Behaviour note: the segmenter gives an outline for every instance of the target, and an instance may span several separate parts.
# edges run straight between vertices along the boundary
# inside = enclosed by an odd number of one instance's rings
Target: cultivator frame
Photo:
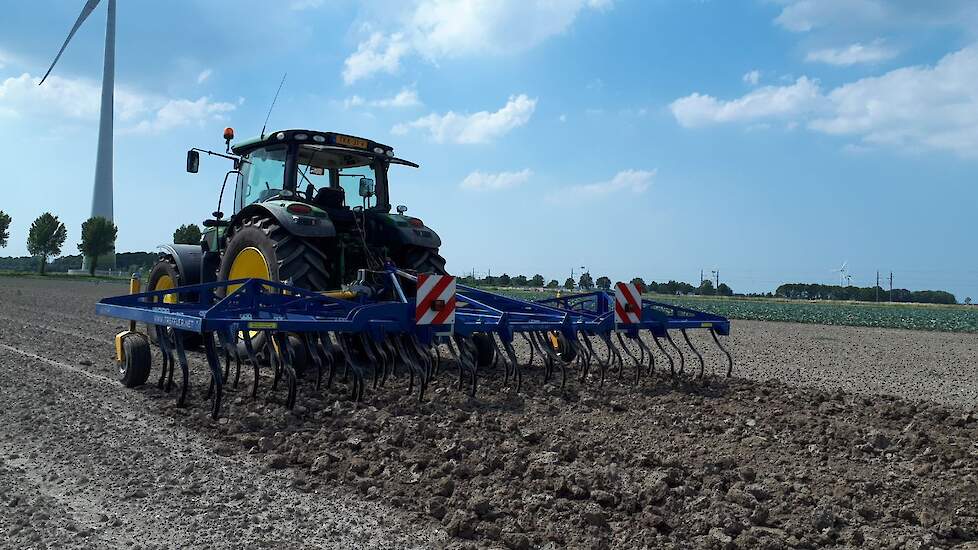
[[[293,408],[298,390],[296,355],[301,350],[315,369],[317,391],[325,374],[328,387],[342,366],[344,377],[352,377],[351,398],[362,400],[367,379],[372,377],[374,389],[403,366],[409,375],[409,393],[417,386],[419,401],[442,364],[441,347],[445,347],[457,366],[458,387],[476,395],[480,366],[502,363],[507,384],[512,376],[515,392],[521,391],[524,368],[534,365],[535,354],[543,358],[546,381],[560,368],[562,389],[567,383],[568,367],[577,366],[580,381],[585,381],[594,362],[599,368],[601,386],[612,367],[622,377],[628,357],[635,369],[635,380],[655,369],[654,345],[667,358],[672,376],[684,375],[686,359],[669,332],[678,330],[700,363],[696,378],[704,378],[705,361],[688,336],[687,329],[708,330],[727,359],[726,377],[732,375],[733,359],[717,337],[729,335],[730,322],[721,316],[644,299],[623,303],[619,287],[614,294],[599,291],[528,301],[461,285],[438,299],[420,298],[419,276],[389,265],[380,271],[361,270],[359,280],[346,291],[329,293],[311,291],[284,283],[257,279],[222,281],[104,298],[96,305],[97,314],[130,321],[130,330],[118,335],[120,370],[139,369],[144,382],[150,369],[148,353],[124,353],[123,338],[137,338],[141,346],[149,343],[134,327],[137,322],[146,323],[154,332],[163,360],[157,385],[171,392],[175,367],[180,366],[182,381],[178,404],[185,405],[189,386],[189,368],[184,333],[200,333],[211,378],[206,398],[212,398],[212,417],[219,415],[224,388],[235,363],[234,386],[238,385],[243,360],[253,365],[252,396],[257,396],[262,362],[254,345],[257,333],[265,333],[264,354],[274,371],[273,390],[284,377],[287,387],[286,407]],[[455,316],[437,315],[450,321],[427,325],[422,310],[451,308]],[[513,343],[518,336],[528,343],[529,359],[521,363]],[[673,356],[659,341],[665,339],[679,360],[678,370]],[[615,313],[631,311],[627,321]],[[450,277],[424,274],[420,277]]]

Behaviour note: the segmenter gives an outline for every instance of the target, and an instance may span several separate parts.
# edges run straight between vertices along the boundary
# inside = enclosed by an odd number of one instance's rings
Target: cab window
[[[244,158],[236,192],[236,212],[250,204],[263,201],[278,194],[284,188],[285,166],[287,151],[286,145],[257,149]]]

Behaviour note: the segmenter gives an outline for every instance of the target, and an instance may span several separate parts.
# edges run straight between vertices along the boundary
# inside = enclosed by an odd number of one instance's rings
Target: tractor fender
[[[382,214],[375,219],[384,237],[384,241],[400,245],[405,245],[433,249],[438,249],[441,245],[441,239],[430,227],[423,225],[415,226],[410,223],[411,217],[399,215]]]
[[[337,233],[334,225],[327,217],[297,216],[287,211],[287,205],[292,204],[283,201],[283,205],[276,202],[255,203],[247,206],[235,215],[231,221],[231,228],[240,219],[252,216],[272,217],[284,228],[290,233],[299,237],[314,238],[335,237]]]
[[[162,244],[157,247],[164,254],[170,255],[176,264],[181,286],[196,284],[200,283],[201,263],[203,259],[203,251],[200,245],[180,244]]]

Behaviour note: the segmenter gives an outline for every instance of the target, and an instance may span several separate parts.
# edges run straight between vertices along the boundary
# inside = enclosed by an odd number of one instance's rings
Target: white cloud
[[[486,173],[478,171],[472,172],[461,182],[460,186],[462,189],[479,191],[497,191],[512,188],[523,184],[531,178],[533,174],[528,168],[517,172]]]
[[[639,170],[629,169],[618,172],[611,180],[593,183],[573,185],[547,195],[548,202],[555,203],[565,203],[592,200],[612,194],[627,192],[634,194],[642,193],[648,189],[656,175],[657,170]]]
[[[320,7],[324,2],[324,0],[292,0],[289,5],[290,9],[296,11],[300,11],[308,9],[314,9]]]
[[[99,113],[101,88],[99,84],[86,79],[73,79],[51,74],[42,86],[38,86],[39,78],[25,73],[17,77],[10,77],[0,82],[0,115],[14,118],[27,117],[34,119],[49,117],[59,121],[70,120],[84,121],[97,120]],[[126,123],[119,132],[158,132],[197,122],[202,123],[208,120],[220,119],[222,114],[236,109],[236,104],[212,101],[205,96],[195,101],[169,98],[136,92],[125,87],[116,87],[115,94],[114,113],[118,121]]]
[[[824,30],[851,35],[861,35],[867,31],[874,33],[884,29],[898,29],[902,28],[919,29],[925,26],[952,26],[972,31],[978,18],[978,4],[972,0],[948,0],[932,1],[906,0],[772,0],[784,6],[775,20],[776,24],[792,32],[805,32]]]
[[[443,58],[455,58],[473,55],[489,55],[510,54],[526,50],[554,36],[564,33],[583,10],[603,11],[611,6],[611,0],[415,0],[400,28],[390,33],[372,32],[346,60],[343,74],[345,82],[349,84],[378,73],[394,73],[399,69],[402,58],[411,52],[433,61]]]
[[[343,77],[344,81],[348,85],[379,72],[394,74],[399,70],[401,58],[409,52],[409,45],[405,42],[402,34],[398,33],[387,36],[379,32],[373,32],[366,41],[360,43],[356,52],[349,56],[344,63]]]
[[[945,56],[934,66],[914,66],[897,69],[878,77],[865,78],[832,90],[828,95],[829,108],[825,114],[811,121],[810,128],[831,134],[860,136],[865,143],[876,145],[894,145],[906,148],[922,148],[950,150],[962,156],[978,157],[978,46],[972,46]]]
[[[205,69],[199,73],[196,80],[198,84],[201,84],[207,80],[212,74],[212,69]]]
[[[405,108],[421,106],[422,103],[416,91],[408,88],[404,88],[399,92],[391,97],[368,101],[358,95],[354,95],[344,100],[343,106],[348,109],[362,106],[384,108]]]
[[[756,86],[758,84],[760,77],[760,73],[757,69],[749,71],[742,76],[742,80],[746,83],[752,86]]]
[[[795,116],[815,108],[820,100],[818,82],[802,76],[794,84],[783,86],[763,86],[735,100],[723,101],[711,96],[695,93],[671,102],[670,108],[675,118],[682,126],[693,127],[715,123],[745,121],[761,118]]]
[[[842,85],[823,95],[814,81],[801,77],[791,86],[760,88],[736,100],[724,101],[707,95],[695,94],[674,101],[670,107],[678,123],[687,127],[729,122],[757,123],[772,118],[784,118],[789,129],[800,123],[810,130],[833,135],[855,137],[864,146],[887,146],[915,150],[925,149],[950,151],[964,157],[978,157],[978,44],[946,55],[934,66],[913,66],[896,69],[879,76],[865,78]]]
[[[193,101],[185,99],[170,99],[154,112],[150,118],[141,121],[132,128],[124,129],[122,133],[160,133],[173,128],[195,124],[203,125],[206,121],[215,120],[224,120],[224,114],[236,109],[236,104],[225,102],[212,102],[209,97],[202,97]]]
[[[841,21],[878,20],[886,15],[886,8],[880,0],[785,0],[785,6],[775,20],[776,24],[788,30],[795,32],[808,32],[815,28],[837,23]]]
[[[530,98],[524,94],[510,97],[506,105],[494,112],[482,111],[471,114],[460,114],[450,111],[442,115],[433,113],[411,122],[395,125],[391,132],[396,135],[403,135],[414,129],[427,130],[431,138],[437,143],[456,143],[469,144],[489,142],[528,122],[534,112],[537,100]]]
[[[843,48],[828,48],[809,52],[806,57],[806,61],[813,62],[820,62],[840,66],[846,66],[863,63],[873,63],[891,59],[898,53],[893,49],[886,47],[880,39],[867,45],[855,43]]]

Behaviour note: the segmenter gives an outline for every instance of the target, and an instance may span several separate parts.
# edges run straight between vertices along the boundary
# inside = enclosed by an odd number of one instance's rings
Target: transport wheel
[[[150,273],[146,288],[147,291],[166,290],[180,286],[180,278],[176,264],[170,255],[163,255],[154,265]],[[184,334],[184,348],[190,350],[199,348],[204,343],[200,334]],[[153,345],[157,343],[156,330],[156,325],[146,324],[146,333]],[[179,296],[167,295],[161,301],[166,304],[179,303]]]
[[[477,364],[479,368],[489,367],[493,364],[496,354],[496,349],[491,335],[483,333],[475,333],[471,336],[475,345]]]
[[[149,343],[141,334],[130,333],[124,336],[122,344],[124,353],[124,360],[119,366],[119,380],[127,388],[137,387],[145,383],[149,376],[152,362]]]
[[[329,284],[328,257],[313,242],[291,234],[272,219],[255,216],[245,220],[236,229],[229,241],[218,272],[218,281],[252,278],[289,282],[293,285],[311,290],[327,290]],[[295,368],[297,373],[305,369],[307,361],[301,339],[290,337],[289,342],[295,356]],[[265,335],[261,332],[252,332],[252,343],[257,353],[267,358]],[[247,356],[243,340],[239,342],[239,354]],[[235,291],[241,285],[229,285],[227,293]]]
[[[548,333],[548,341],[552,347],[563,361],[568,363],[574,360],[577,355],[576,349],[570,346],[565,336],[561,333],[557,331],[552,331]]]

